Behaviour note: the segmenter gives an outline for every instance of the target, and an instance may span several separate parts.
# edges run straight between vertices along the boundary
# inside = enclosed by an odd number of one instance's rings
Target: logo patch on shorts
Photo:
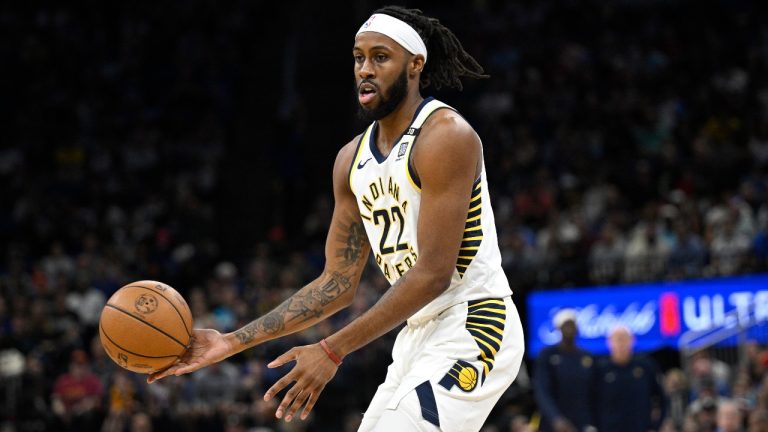
[[[478,370],[471,364],[462,360],[457,360],[456,362],[440,381],[439,384],[448,390],[451,390],[454,386],[458,386],[463,392],[470,392],[476,388],[478,380]]]

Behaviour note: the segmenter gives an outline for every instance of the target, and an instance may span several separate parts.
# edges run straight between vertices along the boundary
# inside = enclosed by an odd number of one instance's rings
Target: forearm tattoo
[[[342,246],[337,249],[336,256],[338,260],[338,271],[326,273],[313,283],[296,293],[274,309],[262,317],[257,319],[240,329],[235,334],[241,344],[248,344],[253,341],[258,333],[273,335],[284,330],[287,323],[297,322],[302,323],[312,319],[320,318],[325,314],[327,305],[331,304],[351,289],[353,285],[353,280],[362,270],[363,265],[360,261],[366,258],[368,245],[365,232],[362,223],[354,221],[348,224],[340,224],[341,232],[336,239]]]

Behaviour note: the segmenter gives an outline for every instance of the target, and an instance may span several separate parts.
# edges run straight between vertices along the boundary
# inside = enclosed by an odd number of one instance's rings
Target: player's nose
[[[360,78],[364,79],[369,78],[373,78],[375,75],[374,70],[372,66],[372,62],[366,58],[363,62],[358,70],[358,74]]]

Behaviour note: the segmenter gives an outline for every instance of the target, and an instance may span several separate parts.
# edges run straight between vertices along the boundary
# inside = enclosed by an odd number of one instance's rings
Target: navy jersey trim
[[[373,128],[369,137],[369,144],[370,150],[376,160],[380,164],[382,163],[388,158],[382,154],[376,145],[375,142],[378,131],[378,121],[374,123]]]
[[[429,380],[427,380],[416,387],[415,389],[420,403],[422,416],[425,420],[433,424],[438,427],[440,427],[439,415],[434,393]]]
[[[418,134],[414,138],[411,144],[411,149],[407,165],[408,173],[411,179],[416,186],[421,190],[421,185],[420,180],[415,170],[413,163],[413,150],[417,140]],[[458,112],[451,107],[447,106],[441,106],[432,111],[429,115],[424,121],[424,124],[428,118],[436,112],[443,109],[449,109],[455,112]]]
[[[370,150],[377,162],[380,164],[387,160],[388,157],[391,152],[386,156],[383,155],[376,145],[376,139],[378,131],[378,121],[376,121],[371,132],[369,139],[369,144]],[[425,105],[434,99],[433,97],[428,97],[421,102],[417,108],[408,127],[403,131],[395,141],[395,144],[399,143],[411,127],[411,126]]]

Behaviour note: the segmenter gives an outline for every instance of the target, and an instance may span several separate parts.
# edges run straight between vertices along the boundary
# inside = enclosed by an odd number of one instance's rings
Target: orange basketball
[[[152,373],[163,369],[174,363],[185,351],[190,343],[193,321],[191,312],[185,300],[175,289],[161,282],[145,280],[134,282],[124,286],[112,295],[103,309],[99,324],[99,331],[101,342],[107,354],[120,366],[131,371],[141,373]]]

